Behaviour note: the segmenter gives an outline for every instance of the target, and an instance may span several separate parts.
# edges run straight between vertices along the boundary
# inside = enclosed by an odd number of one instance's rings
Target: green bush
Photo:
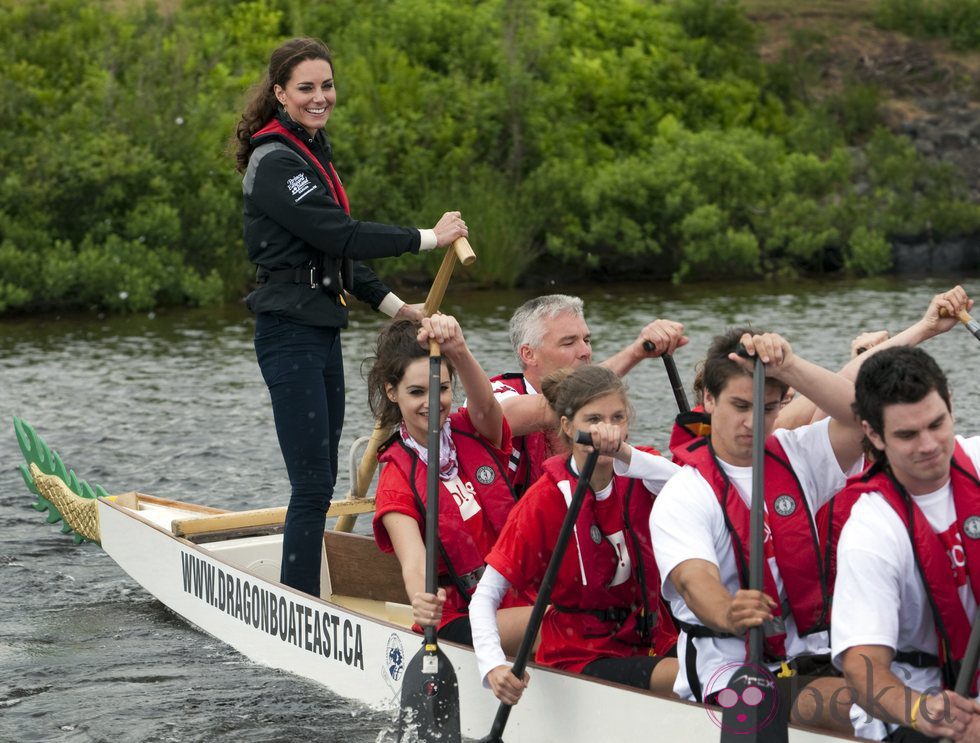
[[[135,312],[160,304],[202,304],[242,296],[253,276],[242,245],[240,178],[226,149],[249,87],[259,80],[270,51],[289,35],[320,35],[334,48],[339,104],[327,130],[357,218],[428,227],[447,209],[463,210],[480,262],[464,275],[480,285],[507,286],[529,280],[542,265],[565,276],[697,278],[885,271],[881,243],[898,234],[957,235],[980,229],[980,211],[950,167],[927,164],[906,140],[877,128],[879,99],[874,89],[850,86],[828,101],[809,100],[814,69],[796,44],[779,64],[767,68],[755,53],[756,33],[734,0],[552,0],[542,3],[502,0],[463,4],[447,0],[347,0],[303,4],[290,0],[183,0],[179,3],[123,3],[113,0],[0,0],[0,110],[6,133],[0,144],[0,313],[32,307],[92,306]],[[882,3],[882,23],[943,12],[943,29],[962,35],[979,0],[928,3]],[[438,255],[375,262],[377,270],[392,281],[434,274]]]
[[[963,50],[980,49],[980,0],[881,0],[876,11],[876,22],[883,28],[899,30],[914,36],[936,37],[949,39],[953,48]]]

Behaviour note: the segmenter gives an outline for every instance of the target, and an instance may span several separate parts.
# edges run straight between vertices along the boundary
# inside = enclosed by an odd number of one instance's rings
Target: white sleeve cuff
[[[378,307],[379,311],[390,317],[394,318],[405,304],[405,302],[398,297],[393,292],[389,292],[384,298]]]
[[[469,613],[474,649],[477,659],[479,673],[485,688],[490,688],[486,678],[488,673],[498,666],[507,664],[507,659],[501,647],[496,615],[497,609],[510,587],[509,581],[492,567],[487,567],[470,602]]]
[[[630,461],[628,465],[618,460],[614,460],[614,474],[643,480],[646,487],[658,494],[665,484],[681,467],[662,456],[658,456],[633,447]]]
[[[431,250],[437,247],[437,239],[434,230],[430,229],[419,229],[420,235],[420,252],[424,251]]]

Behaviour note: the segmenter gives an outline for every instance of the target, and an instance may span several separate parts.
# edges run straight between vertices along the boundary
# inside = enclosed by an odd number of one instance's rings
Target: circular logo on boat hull
[[[476,478],[478,482],[484,485],[489,485],[495,480],[496,476],[492,467],[485,465],[479,467],[476,472]]]
[[[590,535],[593,542],[597,545],[601,543],[602,539],[602,535],[598,525],[594,524],[590,527]]]
[[[795,511],[797,506],[795,501],[792,496],[784,494],[776,497],[774,504],[774,509],[777,514],[781,516],[791,516]]]
[[[964,522],[964,532],[967,537],[975,540],[980,538],[980,516],[973,515],[967,518]]]
[[[390,636],[386,646],[384,669],[387,677],[396,682],[400,680],[404,672],[405,662],[404,650],[398,635],[393,633]]]

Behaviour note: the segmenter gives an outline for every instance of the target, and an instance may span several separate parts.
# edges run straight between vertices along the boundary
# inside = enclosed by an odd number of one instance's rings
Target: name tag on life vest
[[[475,496],[475,489],[471,483],[462,481],[458,476],[452,480],[444,481],[443,484],[452,496],[458,508],[463,521],[467,521],[474,516],[481,512],[481,507]]]

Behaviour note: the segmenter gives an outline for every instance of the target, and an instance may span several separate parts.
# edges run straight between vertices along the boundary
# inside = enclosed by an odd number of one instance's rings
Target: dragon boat
[[[184,620],[230,646],[254,662],[312,680],[344,698],[397,715],[405,667],[423,640],[411,630],[412,618],[396,557],[380,552],[371,538],[343,531],[325,531],[319,599],[278,583],[284,508],[231,511],[134,492],[114,494],[80,479],[27,423],[14,418],[15,432],[26,463],[19,465],[27,487],[36,497],[33,507],[78,543],[91,542],[101,547],[135,582]],[[505,736],[508,743],[576,742],[651,740],[678,741],[718,741],[721,734],[721,713],[714,708],[531,664],[532,681],[521,702],[512,709]],[[464,737],[480,739],[489,731],[499,703],[480,681],[472,648],[440,641],[459,679],[460,718]],[[329,515],[345,518],[374,509],[370,498],[351,498],[332,503]],[[798,743],[855,739],[790,725],[789,740]]]

